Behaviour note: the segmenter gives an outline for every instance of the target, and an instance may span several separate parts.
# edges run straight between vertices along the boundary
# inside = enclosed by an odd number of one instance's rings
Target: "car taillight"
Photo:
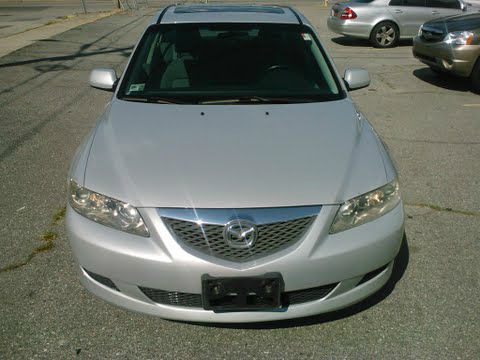
[[[357,18],[357,14],[351,9],[352,8],[346,7],[340,14],[339,18],[343,20],[349,20]]]

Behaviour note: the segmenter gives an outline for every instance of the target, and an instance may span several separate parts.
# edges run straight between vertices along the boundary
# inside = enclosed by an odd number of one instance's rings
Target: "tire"
[[[390,21],[385,21],[376,25],[373,29],[370,36],[370,41],[374,47],[379,48],[389,48],[394,47],[398,44],[400,32],[396,24]]]
[[[480,58],[478,59],[477,59],[476,63],[472,71],[471,76],[471,81],[472,91],[476,93],[480,94]]]

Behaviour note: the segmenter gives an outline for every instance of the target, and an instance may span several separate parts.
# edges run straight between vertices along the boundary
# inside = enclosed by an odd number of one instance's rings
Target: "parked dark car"
[[[470,78],[472,82],[473,91],[480,92],[480,13],[447,17],[427,22],[421,26],[418,36],[414,38],[413,55],[421,61],[426,64],[434,71],[438,73],[446,72],[463,77]]]

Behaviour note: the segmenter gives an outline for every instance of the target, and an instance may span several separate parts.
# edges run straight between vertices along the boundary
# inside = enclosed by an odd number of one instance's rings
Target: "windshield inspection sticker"
[[[311,34],[305,33],[300,34],[302,35],[303,40],[307,41],[311,41],[312,39],[310,35]]]
[[[134,92],[143,91],[145,86],[145,84],[131,84],[129,90],[129,92]]]

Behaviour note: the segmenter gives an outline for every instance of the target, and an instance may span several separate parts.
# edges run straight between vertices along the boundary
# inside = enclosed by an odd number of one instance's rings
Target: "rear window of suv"
[[[345,97],[331,64],[315,36],[307,26],[283,24],[171,24],[154,25],[149,28],[137,47],[120,87],[118,97],[127,100],[147,100],[155,97],[185,103],[201,103],[209,100],[226,99],[234,97],[255,97],[284,99],[286,103],[290,99],[296,102],[323,101],[338,99]]]

